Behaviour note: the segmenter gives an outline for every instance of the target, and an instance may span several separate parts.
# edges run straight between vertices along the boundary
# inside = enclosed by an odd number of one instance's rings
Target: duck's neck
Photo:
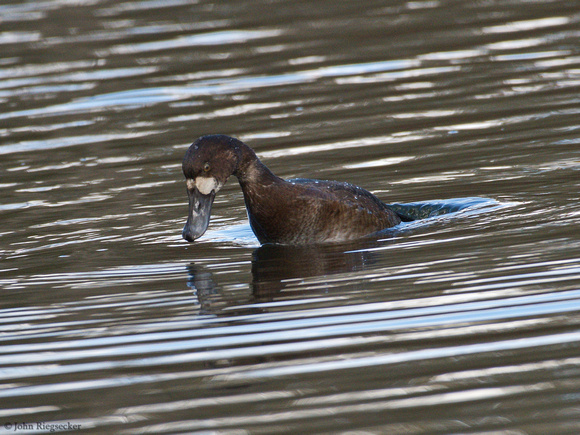
[[[283,180],[275,175],[261,162],[252,149],[241,142],[239,149],[241,153],[239,162],[234,174],[238,179],[243,190],[249,186],[266,186]]]

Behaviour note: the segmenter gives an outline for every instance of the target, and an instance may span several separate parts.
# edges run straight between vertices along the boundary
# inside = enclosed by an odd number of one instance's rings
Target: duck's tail
[[[415,220],[415,219],[405,214],[398,212],[394,212],[398,215],[402,222],[410,222]]]
[[[413,211],[412,210],[405,206],[400,204],[388,204],[389,208],[396,214],[398,215],[402,222],[410,222],[416,220],[417,218],[412,216],[410,212],[408,211]]]

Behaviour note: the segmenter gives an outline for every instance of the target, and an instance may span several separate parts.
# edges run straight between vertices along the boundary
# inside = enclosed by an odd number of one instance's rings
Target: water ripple
[[[0,61],[0,220],[0,416],[23,433],[38,433],[37,422],[109,433],[167,433],[201,431],[264,433],[502,433],[507,432],[578,433],[580,377],[580,258],[578,193],[578,11],[573,2],[442,2],[436,1],[311,3],[308,10],[290,1],[258,2],[252,7],[228,1],[211,4],[183,0],[110,2],[84,0],[1,4]],[[179,237],[188,211],[180,160],[194,138],[209,132],[236,135],[253,147],[264,163],[280,176],[335,179],[362,186],[417,220],[360,241],[309,247],[260,246],[250,228],[239,186],[232,180],[218,193],[208,233],[191,245]]]

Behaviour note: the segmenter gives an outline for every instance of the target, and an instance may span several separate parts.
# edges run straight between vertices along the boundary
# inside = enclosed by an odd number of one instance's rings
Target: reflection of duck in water
[[[236,175],[242,189],[251,227],[261,243],[302,244],[342,241],[356,239],[399,224],[402,220],[407,221],[411,219],[399,214],[368,191],[348,183],[305,179],[283,180],[272,173],[257,157],[252,149],[237,139],[222,135],[202,136],[188,149],[183,162],[183,171],[186,178],[189,201],[189,216],[183,231],[183,237],[191,242],[202,236],[208,227],[211,209],[215,195],[231,175]]]
[[[187,286],[194,290],[200,305],[200,314],[218,314],[223,312],[230,316],[261,312],[266,308],[254,304],[286,299],[314,298],[333,292],[337,295],[352,292],[358,294],[367,288],[367,284],[359,279],[351,279],[353,275],[375,265],[381,253],[365,250],[379,245],[373,240],[364,240],[345,243],[302,246],[290,246],[266,244],[254,250],[252,256],[251,272],[252,278],[247,289],[238,286],[235,291],[226,290],[219,281],[229,281],[223,274],[213,274],[211,267],[193,263],[188,266],[189,277]]]
[[[337,276],[343,274],[350,277],[376,263],[378,254],[364,249],[357,251],[358,248],[370,248],[378,245],[374,241],[364,240],[364,241],[335,244],[300,246],[264,245],[254,251],[252,257],[252,291],[254,298],[258,301],[276,300],[283,291],[285,297],[295,297],[299,294],[310,297],[317,294],[329,292],[338,285],[343,292],[348,287],[361,285],[361,281],[356,279],[347,284],[348,279],[342,280],[337,280]],[[312,277],[317,277],[313,286],[304,284]],[[352,248],[352,252],[345,252]],[[363,287],[356,290],[362,291]]]

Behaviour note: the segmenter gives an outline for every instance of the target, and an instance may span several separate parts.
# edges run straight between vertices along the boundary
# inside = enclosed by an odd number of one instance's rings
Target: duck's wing
[[[314,194],[318,193],[322,197],[328,200],[337,201],[343,204],[356,208],[362,208],[372,212],[381,212],[388,210],[398,215],[398,214],[390,205],[385,203],[365,189],[350,183],[334,181],[305,179],[293,179],[288,181],[292,183],[306,187]]]

